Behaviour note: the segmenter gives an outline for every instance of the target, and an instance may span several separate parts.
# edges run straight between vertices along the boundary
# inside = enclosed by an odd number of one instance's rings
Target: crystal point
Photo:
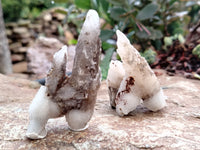
[[[110,99],[111,103],[111,106],[116,105],[116,109],[117,113],[121,116],[126,115],[130,112],[134,110],[137,106],[143,102],[144,106],[153,111],[156,111],[166,106],[165,97],[161,88],[160,89],[160,84],[157,78],[147,62],[139,53],[130,43],[128,39],[121,31],[117,30],[116,32],[117,36],[117,48],[118,46],[117,52],[120,56],[122,61],[121,67],[117,67],[113,64],[119,63],[115,61],[111,61],[107,79]],[[121,72],[125,72],[123,76]]]
[[[65,116],[69,126],[69,128],[75,131],[80,131],[86,129],[89,121],[93,115],[94,107],[96,100],[97,92],[100,86],[101,77],[101,73],[99,68],[99,64],[101,48],[101,42],[99,37],[100,31],[100,27],[99,16],[95,10],[89,10],[87,14],[86,19],[81,30],[76,48],[76,54],[74,59],[74,63],[71,76],[66,76],[67,51],[67,47],[65,46],[59,51],[54,54],[53,58],[52,67],[47,76],[45,86],[42,86],[38,92],[33,100],[29,110],[30,121],[27,132],[27,137],[33,139],[37,139],[44,138],[46,134],[45,126],[48,120],[48,119],[63,116]]]

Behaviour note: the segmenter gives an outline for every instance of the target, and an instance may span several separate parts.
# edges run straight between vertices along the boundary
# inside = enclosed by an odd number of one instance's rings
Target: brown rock
[[[21,39],[21,43],[24,45],[28,45],[30,41],[30,38],[23,38],[25,39]]]
[[[47,13],[43,16],[44,21],[48,22],[52,20],[52,18],[51,14]]]
[[[101,27],[105,28],[103,29],[108,29],[108,30],[112,29],[112,26],[105,21],[107,20],[101,19],[100,18],[100,23]]]
[[[8,43],[9,45],[14,42],[10,39],[8,39]]]
[[[43,30],[45,34],[45,36],[50,37],[52,34],[52,30],[48,28],[46,28]]]
[[[23,27],[29,27],[29,26],[31,23],[31,21],[29,20],[19,20],[18,22],[18,26]]]
[[[51,25],[50,28],[51,33],[53,33],[57,32],[57,26],[55,25]]]
[[[12,34],[12,30],[8,29],[6,29],[6,34],[9,38]]]
[[[28,108],[36,92],[35,86],[32,86],[33,82],[26,80],[0,75],[0,111],[0,136],[1,140],[0,145],[0,149],[68,149],[72,150],[77,149],[86,149],[90,150],[97,149],[129,149],[138,150],[142,149],[169,150],[175,150],[179,149],[186,150],[196,150],[200,148],[200,132],[199,128],[200,120],[200,105],[199,100],[200,86],[199,81],[186,79],[181,77],[170,77],[165,75],[158,76],[158,77],[168,98],[167,102],[168,106],[160,112],[151,112],[146,109],[140,107],[128,116],[124,117],[119,117],[114,110],[111,109],[109,103],[109,98],[107,92],[106,82],[104,80],[99,91],[94,114],[87,130],[80,132],[73,132],[69,130],[65,118],[51,119],[47,125],[48,134],[46,138],[41,140],[30,140],[26,139],[25,134],[27,129],[28,117]]]
[[[20,34],[20,38],[25,39],[27,39],[31,37],[31,34],[28,32],[27,32],[23,34]]]
[[[12,22],[10,23],[6,23],[5,27],[6,25],[6,28],[12,28],[10,29],[17,27],[17,23],[16,22]]]
[[[28,74],[20,73],[12,73],[14,74],[9,74],[9,77],[19,78],[23,79],[27,79],[28,80],[29,79],[29,75]],[[37,83],[37,82],[36,81],[36,83]]]
[[[17,52],[20,53],[26,53],[28,48],[29,47],[20,47]]]
[[[16,73],[22,73],[27,72],[27,62],[18,62],[20,63],[13,64],[13,72]]]
[[[66,15],[59,13],[53,13],[53,18],[54,16],[57,20],[61,21],[65,19]]]
[[[52,60],[53,54],[59,50],[63,45],[61,42],[56,39],[52,38],[48,38],[40,37],[33,46],[29,48],[27,52],[28,64],[28,72],[32,73],[34,74],[33,78],[42,78],[46,76],[46,74],[50,68]],[[69,56],[67,66],[67,71],[71,71],[73,63],[73,61],[75,53],[75,48],[73,45],[70,49],[70,47],[68,48]]]
[[[31,35],[29,31],[28,32],[28,28],[24,27],[17,27],[13,29],[13,33],[12,38],[19,40],[22,38],[29,38]]]
[[[22,47],[21,43],[20,42],[17,42],[10,44],[9,47],[11,51],[16,52],[17,52],[20,47]]]
[[[25,59],[24,55],[16,54],[12,54],[11,56],[12,62],[16,62],[17,60],[17,62],[22,61]]]
[[[21,34],[26,34],[28,31],[29,30],[25,27],[17,27],[13,29],[13,33],[16,34],[23,35]]]
[[[42,29],[42,25],[40,24],[30,24],[29,28],[32,29],[33,29],[37,32],[40,32]]]
[[[73,34],[69,31],[65,31],[64,34],[67,42],[69,45],[69,41],[74,39],[74,38]]]

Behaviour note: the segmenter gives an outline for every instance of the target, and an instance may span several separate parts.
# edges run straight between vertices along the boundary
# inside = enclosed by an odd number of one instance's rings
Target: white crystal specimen
[[[114,109],[116,106],[115,101],[116,95],[117,93],[122,80],[123,80],[124,75],[125,77],[125,72],[123,66],[121,62],[116,60],[116,61],[111,60],[109,67],[107,79],[107,85],[109,89],[110,103],[110,104]]]
[[[101,77],[101,73],[99,68],[99,64],[101,48],[101,42],[99,37],[100,33],[100,27],[99,16],[95,10],[89,10],[88,12],[80,34],[78,40],[76,48],[76,53],[73,67],[71,76],[66,76],[67,51],[67,47],[63,46],[61,50],[54,54],[53,59],[52,66],[47,76],[45,86],[41,87],[33,100],[29,110],[29,124],[26,136],[31,139],[40,139],[45,137],[47,133],[45,129],[45,126],[48,120],[48,119],[58,117],[65,116],[68,123],[70,129],[76,131],[80,131],[85,129],[88,127],[88,123],[91,118],[93,114],[94,108],[96,101],[97,92],[100,86]]]
[[[110,66],[108,75],[107,79],[108,85],[111,104],[113,104],[113,98],[115,103],[117,113],[121,116],[126,115],[137,107],[142,101],[144,106],[153,111],[156,111],[166,106],[166,101],[165,103],[166,98],[163,93],[162,89],[160,88],[160,84],[157,78],[145,59],[145,58],[141,57],[138,51],[132,46],[127,38],[121,31],[117,30],[116,35],[117,33],[117,48],[118,46],[117,52],[120,56],[122,61],[123,69],[122,69],[121,65],[111,65],[116,63],[112,61]],[[116,89],[117,93],[113,93],[113,88]],[[118,73],[118,72],[122,71],[122,73]],[[116,95],[114,99],[113,95]],[[117,81],[116,76],[118,76]],[[120,81],[120,86],[118,85]],[[125,75],[123,72],[125,71]],[[124,75],[122,78],[122,74]]]
[[[58,105],[50,100],[50,99],[46,94],[46,90],[48,89],[44,86],[41,86],[39,90],[33,100],[30,106],[29,111],[29,121],[30,121],[26,135],[28,138],[33,139],[37,139],[44,138],[47,134],[46,129],[45,131],[45,126],[49,118],[55,118],[60,116],[60,110]]]

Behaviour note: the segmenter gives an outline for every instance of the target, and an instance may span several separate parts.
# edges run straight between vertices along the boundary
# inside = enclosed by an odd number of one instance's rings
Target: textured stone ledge
[[[200,149],[200,102],[199,104],[200,96],[200,81],[196,80],[191,80],[179,77],[171,77],[164,74],[158,77],[164,90],[165,95],[168,97],[167,102],[168,106],[161,111],[157,112],[152,112],[146,109],[138,107],[131,115],[123,117],[119,117],[114,110],[110,108],[106,84],[107,83],[103,82],[99,91],[94,114],[89,124],[89,128],[82,132],[73,132],[69,130],[65,118],[61,118],[49,120],[47,126],[48,134],[46,138],[41,140],[29,140],[25,137],[28,121],[28,108],[31,101],[37,91],[38,86],[37,83],[26,80],[0,75],[0,145],[0,149],[5,150],[20,149],[18,150],[29,149],[71,149],[79,149],[83,150],[94,149],[163,149],[171,150],[182,149]]]

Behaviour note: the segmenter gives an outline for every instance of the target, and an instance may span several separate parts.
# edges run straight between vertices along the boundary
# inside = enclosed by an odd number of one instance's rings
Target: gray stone
[[[18,62],[20,63],[13,64],[13,72],[16,73],[23,73],[27,72],[27,62],[23,61],[24,62]]]
[[[184,150],[200,148],[200,118],[199,120],[200,112],[199,94],[200,92],[200,81],[187,79],[181,77],[173,76],[173,77],[163,74],[158,77],[165,94],[168,98],[167,103],[168,106],[161,111],[157,112],[152,112],[142,108],[138,108],[128,116],[124,117],[119,117],[115,111],[116,110],[111,109],[109,103],[109,97],[107,93],[106,81],[102,82],[100,89],[98,93],[97,102],[95,106],[95,110],[88,129],[82,132],[73,132],[69,130],[64,117],[50,120],[47,125],[48,134],[46,138],[38,141],[29,140],[25,138],[25,133],[27,128],[28,118],[28,107],[37,90],[31,87],[32,82],[26,80],[0,75],[0,119],[0,149],[9,149],[7,150],[18,149],[22,150],[31,149],[69,149],[73,150],[78,149],[86,150],[103,149],[153,149],[158,150],[162,149],[169,150],[175,150],[180,149]]]
[[[43,16],[44,21],[50,22],[52,19],[52,18],[51,14],[47,13]]]
[[[9,47],[12,52],[17,52],[20,47],[22,47],[22,44],[20,42],[16,42],[11,44],[10,43]]]
[[[18,26],[23,27],[29,27],[29,26],[31,23],[31,21],[29,20],[19,20],[18,22]]]
[[[15,22],[10,22],[12,23],[6,23],[5,27],[6,25],[6,28],[14,28],[18,26],[19,25]]]
[[[53,56],[53,54],[59,50],[63,45],[61,42],[56,39],[52,38],[50,38],[40,37],[35,43],[34,45],[29,48],[28,48],[27,52],[28,66],[28,72],[33,74],[33,78],[36,79],[42,78],[46,76],[46,74],[50,68]],[[75,46],[69,46],[68,49],[68,57],[67,66],[66,70],[69,71],[73,70],[72,69],[75,52]]]
[[[29,47],[20,47],[17,52],[18,53],[26,53],[28,48]]]
[[[12,30],[8,29],[6,29],[6,35],[10,37],[12,34]]]
[[[17,62],[22,61],[25,59],[24,55],[16,54],[12,54],[11,57],[12,62],[16,62],[17,60]]]
[[[32,29],[33,29],[37,32],[40,32],[42,29],[42,24],[30,24],[29,28]]]
[[[17,27],[13,29],[13,33],[16,34],[23,35],[21,34],[26,34],[28,31],[29,30],[25,27]]]

